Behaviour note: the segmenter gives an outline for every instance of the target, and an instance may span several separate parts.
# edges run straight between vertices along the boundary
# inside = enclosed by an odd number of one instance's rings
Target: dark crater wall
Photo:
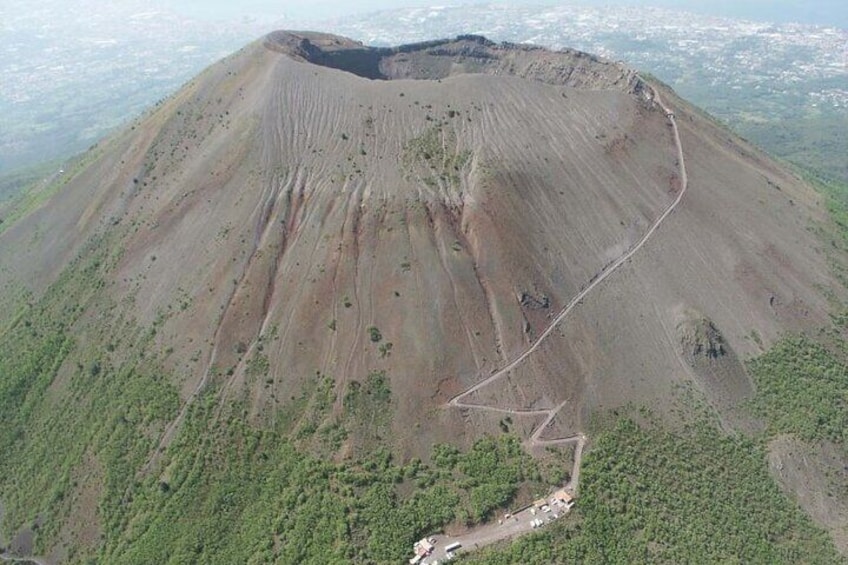
[[[485,74],[518,76],[552,84],[599,88],[625,87],[632,91],[640,91],[640,82],[633,72],[619,65],[576,50],[551,51],[535,46],[493,42],[481,36],[463,35],[456,38],[423,42],[388,48],[366,46],[359,42],[333,35],[314,32],[276,31],[265,38],[265,47],[302,61],[347,72],[372,80],[394,80],[398,79],[437,80],[460,74]]]

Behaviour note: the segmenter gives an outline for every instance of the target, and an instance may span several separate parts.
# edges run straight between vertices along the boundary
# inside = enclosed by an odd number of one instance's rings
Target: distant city
[[[613,9],[570,6],[487,5],[402,9],[316,23],[247,19],[224,23],[192,19],[167,10],[151,10],[146,2],[132,0],[114,5],[90,1],[90,9],[69,14],[59,0],[38,0],[37,7],[23,14],[0,11],[3,38],[0,47],[0,173],[45,159],[64,157],[87,146],[171,92],[209,64],[276,27],[311,27],[351,37],[370,44],[390,45],[467,33],[482,34],[496,41],[527,42],[557,48],[572,47],[613,59],[650,73],[674,87],[682,95],[766,146],[780,153],[782,147],[764,127],[770,124],[808,129],[817,122],[848,125],[848,31],[832,27],[756,22],[702,16],[669,9],[622,7]],[[803,139],[783,152],[790,159]]]
[[[85,148],[174,90],[205,67],[261,35],[265,29],[255,22],[215,23],[189,19],[167,11],[151,9],[146,1],[134,0],[113,3],[85,0],[80,10],[68,11],[66,2],[58,0],[36,0],[29,10],[13,11],[0,4],[0,133],[0,172],[48,159],[62,158]]]
[[[683,95],[696,95],[708,88],[716,98],[706,101],[712,110],[720,114],[740,112],[735,104],[723,108],[722,99],[737,100],[734,91],[748,90],[747,96],[760,102],[776,97],[792,97],[793,104],[761,107],[753,103],[744,111],[753,119],[769,119],[775,110],[796,114],[818,105],[844,109],[848,106],[848,32],[841,29],[790,24],[772,24],[714,18],[665,9],[622,7],[613,10],[571,6],[536,8],[524,6],[488,5],[456,8],[411,9],[380,13],[365,18],[332,22],[328,27],[337,33],[359,39],[367,43],[388,45],[459,33],[477,33],[496,40],[545,45],[553,48],[572,47],[612,59],[623,60],[631,66],[651,72],[672,85]]]

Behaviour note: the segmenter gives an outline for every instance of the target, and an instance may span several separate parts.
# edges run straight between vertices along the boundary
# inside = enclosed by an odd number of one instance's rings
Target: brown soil
[[[163,311],[167,315],[156,337],[187,403],[204,387],[217,385],[223,406],[232,398],[248,398],[253,419],[271,421],[319,372],[335,379],[339,397],[374,370],[386,370],[393,393],[390,442],[399,455],[427,456],[433,442],[471,443],[480,433],[497,432],[501,415],[443,408],[444,403],[526,349],[568,301],[635,243],[680,192],[680,178],[673,133],[663,109],[648,100],[646,83],[628,68],[580,53],[495,44],[476,37],[375,50],[327,35],[276,33],[213,66],[141,120],[101,144],[44,205],[0,234],[0,281],[4,288],[28,287],[37,297],[94,234],[109,233],[124,253],[105,291],[132,317],[149,327]],[[809,225],[827,221],[827,212],[813,189],[762,154],[703,117],[670,92],[656,85],[677,117],[689,178],[686,196],[641,251],[594,290],[511,376],[478,392],[482,402],[519,409],[564,405],[549,436],[582,430],[593,411],[634,403],[662,408],[676,383],[695,381],[723,406],[737,401],[751,390],[739,363],[761,349],[749,337],[755,330],[765,348],[783,333],[818,327],[828,320],[827,292],[842,296]],[[682,345],[701,328],[720,333],[725,362],[689,354]],[[260,342],[270,365],[266,375],[249,373]],[[544,417],[526,417],[514,426],[528,436]],[[691,330],[681,326],[681,312],[698,312]],[[382,342],[372,342],[370,327],[378,327]]]
[[[769,464],[771,472],[783,489],[797,500],[800,505],[812,518],[816,523],[830,533],[838,549],[844,554],[848,554],[848,457],[842,448],[829,443],[811,445],[789,436],[782,436],[773,440],[769,446]]]

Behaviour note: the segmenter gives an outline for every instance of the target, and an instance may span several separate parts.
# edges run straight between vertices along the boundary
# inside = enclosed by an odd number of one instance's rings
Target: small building
[[[575,503],[575,497],[570,493],[564,489],[561,489],[553,493],[553,499],[558,502],[564,505],[565,507],[570,509]]]
[[[414,565],[419,562],[425,557],[429,555],[434,551],[435,547],[427,538],[424,538],[414,544],[413,549],[415,556],[413,559],[417,559],[414,564],[412,560],[410,560],[410,564]]]
[[[547,504],[547,503],[546,499],[542,498],[533,502],[533,506],[538,509],[540,509]]]

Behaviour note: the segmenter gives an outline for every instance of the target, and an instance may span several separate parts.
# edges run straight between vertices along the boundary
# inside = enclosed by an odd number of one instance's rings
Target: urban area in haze
[[[609,5],[507,3],[408,8],[331,17],[333,10],[317,3],[314,11],[327,19],[310,19],[297,8],[276,15],[271,2],[260,2],[219,5],[187,1],[177,7],[133,0],[110,3],[83,0],[77,10],[62,2],[42,1],[1,8],[3,34],[0,63],[0,170],[6,173],[48,159],[60,159],[89,146],[107,132],[133,118],[209,64],[272,29],[311,27],[341,34],[373,45],[391,45],[468,33],[482,34],[496,41],[527,42],[555,48],[567,46],[619,60],[657,76],[722,120],[781,156],[812,165],[846,179],[844,159],[831,160],[808,149],[815,146],[832,155],[848,152],[844,132],[848,124],[848,31],[833,25],[845,10],[829,2],[814,22],[799,23],[733,19],[705,14],[704,3],[690,2],[697,11],[640,6],[633,2],[613,8]],[[717,3],[714,8],[718,13],[739,12],[746,3]],[[745,13],[780,16],[781,6]],[[803,21],[804,9],[787,10]],[[364,3],[367,8],[379,8],[379,3]]]

